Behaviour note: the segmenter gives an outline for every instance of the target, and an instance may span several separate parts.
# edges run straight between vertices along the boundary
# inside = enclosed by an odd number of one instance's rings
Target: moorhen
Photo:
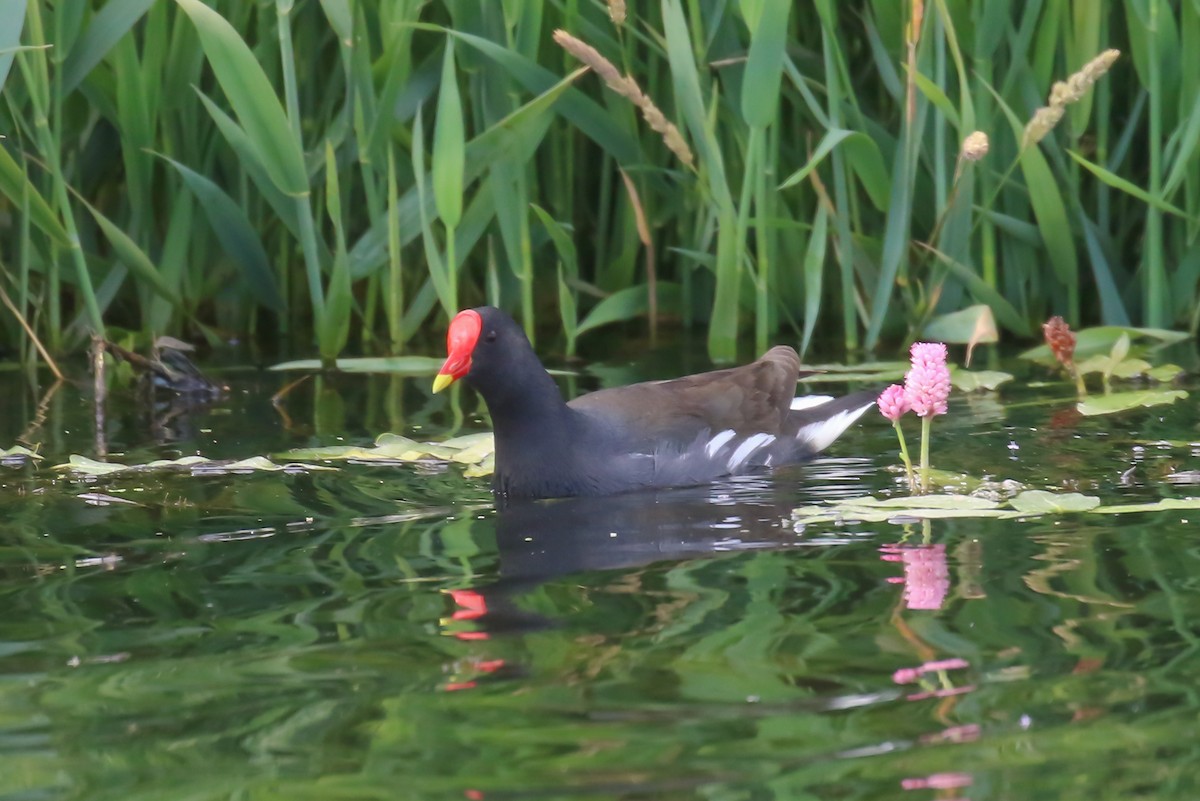
[[[458,312],[446,333],[448,356],[432,385],[435,393],[462,378],[483,396],[492,418],[495,436],[494,492],[501,500],[607,495],[631,490],[696,485],[727,476],[806,460],[828,446],[874,403],[876,392],[866,391],[835,399],[825,396],[794,397],[801,361],[793,348],[777,345],[752,364],[678,378],[600,390],[565,403],[557,386],[538,359],[523,331],[508,314],[492,306]]]

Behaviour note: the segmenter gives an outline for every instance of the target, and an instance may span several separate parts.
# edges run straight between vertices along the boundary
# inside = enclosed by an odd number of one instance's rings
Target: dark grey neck
[[[514,453],[552,453],[566,444],[569,436],[567,426],[570,412],[556,383],[538,363],[537,369],[515,371],[514,375],[521,375],[520,381],[484,382],[478,389],[486,403],[493,422],[496,440],[498,462]]]

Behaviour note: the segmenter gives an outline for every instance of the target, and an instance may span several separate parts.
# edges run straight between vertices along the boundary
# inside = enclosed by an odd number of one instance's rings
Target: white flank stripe
[[[790,404],[790,409],[795,411],[807,409],[822,405],[832,400],[833,396],[815,395],[808,395],[795,397]]]
[[[739,445],[729,460],[728,465],[729,469],[733,470],[749,458],[752,453],[762,447],[769,444],[774,441],[776,437],[770,434],[762,433],[751,436]]]
[[[722,431],[713,437],[707,444],[705,448],[706,457],[713,458],[719,450],[735,436],[735,432],[731,429]]]
[[[852,424],[868,409],[874,406],[874,402],[870,402],[859,409],[844,411],[818,422],[807,425],[799,430],[797,436],[811,448],[815,451],[822,451],[830,445]]]

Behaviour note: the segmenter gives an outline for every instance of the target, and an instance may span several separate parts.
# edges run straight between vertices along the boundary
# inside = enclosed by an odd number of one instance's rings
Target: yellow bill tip
[[[452,375],[447,373],[438,373],[432,385],[432,390],[435,394],[440,392],[455,382],[456,378]]]

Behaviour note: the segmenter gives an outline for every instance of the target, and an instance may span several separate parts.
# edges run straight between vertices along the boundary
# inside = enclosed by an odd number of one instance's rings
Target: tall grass
[[[211,338],[276,332],[329,362],[345,351],[399,352],[421,328],[437,330],[458,307],[493,301],[514,311],[531,337],[559,331],[545,346],[564,350],[614,324],[669,319],[705,328],[712,357],[727,362],[779,339],[807,347],[816,339],[869,349],[915,337],[932,317],[974,303],[987,304],[1010,335],[1025,336],[1053,312],[1072,322],[1196,327],[1200,273],[1200,79],[1184,66],[1200,39],[1198,5],[1154,0],[1096,3],[927,0],[600,3],[302,0],[298,2],[11,0],[0,11],[0,282],[27,325],[0,310],[0,345],[33,359],[32,330],[53,352],[70,349],[104,326]],[[1108,47],[1125,54],[1070,104],[1040,141],[1027,141],[1026,128],[1054,89]],[[977,129],[991,139],[988,157],[964,163],[960,145]]]

